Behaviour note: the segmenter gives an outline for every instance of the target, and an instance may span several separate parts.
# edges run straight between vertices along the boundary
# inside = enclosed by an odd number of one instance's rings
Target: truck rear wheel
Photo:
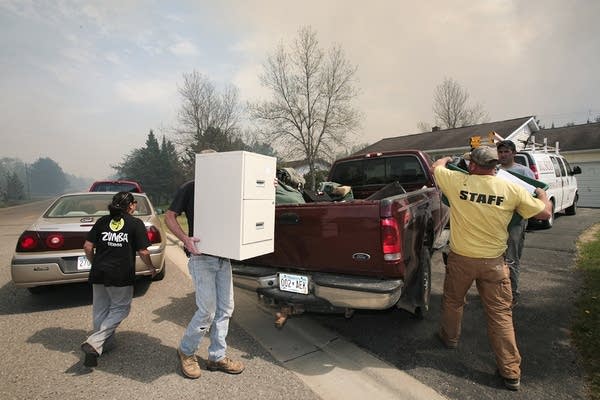
[[[420,252],[419,268],[417,277],[418,293],[416,299],[419,303],[415,309],[415,316],[422,320],[429,309],[431,290],[431,252],[427,247],[423,247]]]

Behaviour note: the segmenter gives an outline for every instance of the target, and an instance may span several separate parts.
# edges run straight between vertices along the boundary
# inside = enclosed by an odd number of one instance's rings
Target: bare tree
[[[271,100],[257,103],[252,106],[251,115],[264,126],[265,141],[277,147],[278,153],[285,157],[305,157],[308,164],[310,176],[315,177],[315,161],[320,158],[327,159],[329,155],[335,154],[338,146],[343,145],[345,138],[359,127],[360,114],[353,106],[353,101],[358,94],[355,84],[355,74],[358,68],[347,61],[340,46],[335,46],[326,52],[319,46],[316,34],[310,27],[304,27],[299,30],[298,37],[288,50],[281,45],[268,57],[260,77],[261,83],[272,92]]]
[[[443,82],[435,88],[433,110],[436,124],[440,125],[447,129],[477,124],[485,121],[488,117],[482,106],[478,104],[471,106],[468,105],[469,96],[468,92],[459,85],[460,84],[451,78],[445,78]]]
[[[175,130],[179,137],[178,144],[182,145],[188,154],[202,150],[202,147],[212,147],[216,150],[230,150],[218,148],[218,143],[211,143],[211,138],[206,132],[219,131],[230,143],[239,138],[238,125],[241,112],[237,88],[231,85],[226,87],[222,92],[217,91],[214,84],[208,78],[194,70],[191,74],[183,73],[183,85],[178,90],[182,100],[182,104],[178,114],[179,127]]]

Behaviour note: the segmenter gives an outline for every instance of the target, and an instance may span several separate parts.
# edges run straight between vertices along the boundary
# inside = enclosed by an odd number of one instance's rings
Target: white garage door
[[[574,162],[570,166],[579,165],[582,171],[582,173],[576,176],[578,184],[578,189],[579,197],[578,206],[583,207],[591,207],[600,208],[600,162],[582,162],[578,163]]]

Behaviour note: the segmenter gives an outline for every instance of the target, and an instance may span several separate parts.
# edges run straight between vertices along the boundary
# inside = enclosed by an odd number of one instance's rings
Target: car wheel
[[[163,263],[161,270],[151,279],[154,281],[160,281],[164,279],[166,271],[166,263],[164,260]]]
[[[555,207],[553,201],[551,201],[552,205],[551,211],[551,215],[549,219],[547,220],[543,220],[542,223],[542,228],[548,229],[552,227],[554,222]]]
[[[574,199],[573,204],[569,207],[565,209],[565,214],[568,215],[576,215],[576,211],[578,198],[578,195],[576,195]]]
[[[423,319],[429,308],[431,289],[431,251],[426,247],[421,248],[417,284],[419,285],[416,300],[418,301],[418,305],[415,309],[414,315],[419,319]]]

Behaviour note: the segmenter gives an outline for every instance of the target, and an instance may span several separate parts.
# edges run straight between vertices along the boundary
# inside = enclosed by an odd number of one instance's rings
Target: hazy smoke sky
[[[182,81],[182,74],[196,69],[218,84],[232,83],[238,87],[243,101],[264,97],[258,78],[263,62],[279,43],[291,43],[302,25],[310,25],[316,32],[323,48],[339,43],[352,63],[358,65],[358,86],[362,92],[356,103],[365,116],[357,142],[373,142],[382,138],[418,132],[417,122],[433,122],[432,103],[434,89],[446,76],[457,80],[470,94],[472,101],[481,103],[492,121],[535,115],[547,126],[569,122],[581,123],[600,115],[598,70],[600,54],[600,2],[592,0],[558,0],[510,1],[496,0],[404,1],[306,0],[299,2],[265,0],[187,1],[50,1],[0,0],[0,132],[1,138],[0,157],[17,157],[28,163],[48,156],[58,162],[67,173],[101,179],[115,172],[109,166],[120,162],[129,151],[142,146],[150,129],[168,136],[175,125],[179,102],[177,87]]]

